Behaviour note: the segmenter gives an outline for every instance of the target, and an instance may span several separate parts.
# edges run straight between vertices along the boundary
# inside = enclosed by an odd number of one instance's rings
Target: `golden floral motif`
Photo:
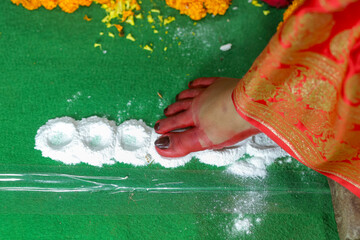
[[[293,151],[295,157],[308,166],[318,171],[335,175],[342,178],[360,189],[360,87],[360,73],[354,74],[347,79],[349,54],[353,45],[360,40],[360,24],[334,33],[335,22],[331,13],[305,13],[291,16],[256,60],[249,71],[235,90],[233,95],[236,109],[244,115],[257,121]],[[318,52],[314,46],[328,46],[328,50]]]
[[[287,49],[285,50],[296,51],[310,48],[310,47],[323,42],[329,38],[332,29],[334,25],[334,21],[331,14],[319,13],[315,13],[311,14],[306,12],[301,18],[297,18],[294,16],[290,17],[284,27],[280,32],[280,36],[282,44],[286,45],[291,46],[291,49]],[[300,26],[308,26],[305,28]],[[296,27],[297,31],[293,31]]]
[[[308,79],[304,82],[301,93],[302,99],[305,104],[310,108],[317,110],[321,110],[327,112],[333,111],[336,105],[337,97],[338,99],[337,92],[334,86],[330,84],[325,80],[321,79],[316,76],[308,76]]]
[[[357,154],[358,149],[352,147],[348,144],[339,142],[334,139],[329,139],[326,143],[325,145],[324,154],[326,158],[330,161],[343,161],[352,159],[353,156]]]
[[[349,100],[352,105],[360,105],[360,88],[358,87],[360,84],[360,74],[358,73],[357,73],[348,78],[346,82],[345,83],[345,97]]]

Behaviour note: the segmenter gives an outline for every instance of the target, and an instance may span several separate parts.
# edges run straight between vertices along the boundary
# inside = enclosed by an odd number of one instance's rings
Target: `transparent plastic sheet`
[[[70,173],[44,173],[36,172],[30,173],[9,172],[0,174],[0,200],[3,206],[0,210],[0,218],[8,222],[12,219],[25,228],[35,225],[29,219],[35,219],[37,231],[42,230],[34,235],[32,229],[23,236],[43,237],[40,232],[46,233],[48,237],[61,236],[71,239],[94,239],[105,238],[126,239],[154,239],[158,237],[164,239],[267,239],[303,239],[308,236],[312,239],[328,239],[323,236],[337,237],[333,219],[333,211],[330,199],[330,193],[322,176],[312,171],[296,170],[270,170],[267,178],[245,178],[227,174],[223,169],[157,169],[137,168],[107,169],[103,170],[104,176],[96,175],[80,175],[70,174],[71,170],[82,173],[78,166],[58,167],[57,171]],[[74,225],[59,226],[52,230],[51,218],[62,224],[70,224],[75,221]],[[95,234],[92,225],[95,221],[101,231]],[[294,229],[294,227],[305,228],[314,226],[306,232]],[[113,234],[106,230],[110,226],[117,229]],[[63,232],[59,233],[60,229],[66,229],[70,233]],[[80,231],[79,224],[86,229]],[[79,232],[79,236],[73,236],[74,232]],[[6,232],[6,225],[1,229]],[[10,236],[18,236],[12,232]]]
[[[30,173],[18,174],[6,173],[0,174],[0,192],[37,192],[45,194],[52,193],[65,194],[69,193],[90,194],[97,193],[108,196],[117,195],[131,195],[133,199],[140,197],[142,204],[153,200],[151,196],[165,196],[173,201],[177,199],[187,198],[192,195],[211,196],[217,196],[214,202],[207,202],[201,212],[206,212],[220,204],[221,206],[228,205],[221,211],[233,214],[235,206],[233,201],[228,202],[224,201],[225,196],[233,196],[235,202],[243,202],[242,213],[275,213],[284,212],[298,214],[310,213],[316,211],[323,211],[321,201],[309,205],[310,198],[330,195],[329,190],[325,188],[323,182],[312,181],[313,177],[311,172],[306,175],[301,174],[304,181],[286,181],[286,184],[279,184],[278,178],[275,183],[270,179],[257,179],[237,177],[218,170],[180,170],[176,171],[168,170],[145,170],[128,169],[117,172],[117,176],[87,176],[51,173]],[[185,208],[177,208],[175,203],[175,208],[164,209],[164,213],[182,213],[190,211]],[[277,199],[285,194],[293,196],[292,200],[277,202]],[[260,200],[253,202],[254,206],[246,207],[246,200],[255,197]],[[284,176],[288,175],[299,174],[298,172],[281,172]],[[122,209],[121,213],[131,213],[130,209]],[[301,199],[300,203],[295,199]],[[199,203],[199,209],[203,203]]]

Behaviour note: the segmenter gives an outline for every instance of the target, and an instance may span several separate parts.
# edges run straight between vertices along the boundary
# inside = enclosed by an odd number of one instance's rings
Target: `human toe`
[[[194,88],[192,89],[187,89],[179,93],[176,97],[176,99],[177,101],[186,99],[190,99],[195,98],[195,97],[200,95],[204,90],[204,88]]]
[[[155,145],[157,152],[161,155],[165,157],[181,157],[193,152],[199,151],[204,149],[200,143],[198,135],[198,130],[195,128],[183,132],[177,133],[170,133],[162,136],[155,141]]]
[[[187,128],[195,126],[194,125],[194,123],[191,111],[187,110],[171,116],[167,118],[159,120],[155,125],[154,128],[157,133],[162,134],[169,132],[174,130]]]
[[[188,99],[184,100],[178,101],[170,105],[164,110],[164,114],[167,116],[170,116],[179,113],[188,109],[191,107],[192,101],[191,99]]]
[[[207,87],[214,83],[220,77],[201,77],[203,78],[198,78],[190,82],[189,83],[188,87],[190,88]]]

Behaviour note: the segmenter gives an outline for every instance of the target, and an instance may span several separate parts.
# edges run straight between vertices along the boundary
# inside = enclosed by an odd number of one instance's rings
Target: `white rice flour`
[[[155,151],[154,142],[159,136],[152,128],[148,126],[141,120],[128,120],[117,127],[114,121],[94,116],[77,121],[69,117],[52,119],[38,129],[35,139],[35,148],[41,151],[43,156],[68,164],[76,164],[81,162],[100,167],[105,164],[114,164],[118,162],[141,166],[157,163],[167,168],[173,168],[184,165],[194,157],[203,163],[218,166],[228,166],[227,171],[232,174],[249,177],[266,177],[266,167],[279,157],[289,155],[264,134],[259,134],[243,141],[231,147],[220,150],[209,150],[193,153],[181,158],[168,158],[162,157]],[[238,160],[246,153],[254,157],[245,160]]]

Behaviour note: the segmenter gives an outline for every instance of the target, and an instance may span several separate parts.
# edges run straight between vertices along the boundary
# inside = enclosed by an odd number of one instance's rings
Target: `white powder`
[[[148,150],[150,145],[151,135],[152,129],[146,125],[143,121],[129,120],[118,126],[117,131],[115,153],[114,157],[117,161],[125,163],[132,164],[136,166],[146,165],[148,162]]]
[[[152,128],[148,126],[141,120],[129,120],[116,127],[115,121],[110,121],[105,118],[101,118],[94,116],[77,121],[69,117],[58,118],[50,120],[38,130],[35,139],[35,149],[42,151],[42,155],[67,164],[76,164],[82,162],[95,166],[101,166],[105,164],[112,164],[119,162],[140,166],[156,163],[168,168],[174,168],[185,164],[195,157],[202,163],[218,166],[228,166],[227,172],[236,175],[250,177],[266,177],[266,167],[273,162],[275,158],[288,155],[283,150],[263,134],[256,135],[233,146],[220,150],[209,150],[193,153],[181,158],[166,158],[159,155],[155,149],[154,142],[160,135],[156,133]],[[255,157],[245,160],[238,160],[246,153]]]
[[[267,194],[266,192],[248,191],[241,194],[235,195],[233,201],[235,206],[234,209],[225,209],[224,208],[225,212],[230,212],[236,214],[231,226],[229,226],[229,234],[236,236],[246,234],[251,234],[253,229],[261,224],[262,219],[258,217],[254,217],[267,211],[267,204],[265,200]]]
[[[290,156],[283,150],[274,142],[264,134],[259,134],[249,138],[244,147],[244,152],[254,157],[244,160],[238,161],[231,165],[227,168],[227,172],[233,174],[240,176],[247,177],[257,177],[264,178],[267,172],[266,167],[273,163],[276,158],[286,156]]]
[[[229,44],[222,45],[220,48],[221,51],[227,51],[231,49],[232,45],[231,43],[227,43]]]
[[[76,101],[82,94],[79,90],[77,93],[72,96],[72,98],[68,99],[67,98],[67,102],[71,103],[72,102]]]
[[[101,166],[104,164],[112,164],[115,162],[112,159],[114,155],[115,145],[115,128],[116,126],[114,121],[108,121],[107,119],[94,116],[86,119],[82,119],[81,121],[77,122],[77,127],[78,135],[82,144],[78,144],[72,156],[77,156],[81,162],[84,162],[96,166]]]
[[[236,220],[235,218],[234,227],[234,231],[238,232],[242,232],[248,234],[252,233],[251,232],[250,230],[253,225],[250,221],[250,219],[246,218],[245,218],[240,214],[238,218]]]

